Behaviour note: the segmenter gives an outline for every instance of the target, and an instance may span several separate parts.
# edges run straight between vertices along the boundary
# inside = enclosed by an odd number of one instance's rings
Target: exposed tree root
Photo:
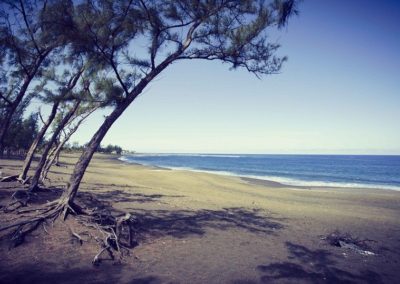
[[[132,246],[132,242],[131,215],[128,213],[121,217],[117,218],[103,211],[104,212],[93,212],[88,215],[82,215],[78,216],[78,221],[83,225],[96,230],[102,234],[103,238],[94,237],[101,248],[92,261],[93,265],[99,265],[101,261],[100,257],[106,250],[111,259],[115,260],[113,252],[114,250],[119,256],[118,262],[123,259],[124,253],[129,254],[129,250]],[[79,236],[74,235],[76,239]],[[125,234],[121,233],[125,231]]]
[[[74,203],[68,202],[67,199],[60,199],[60,200],[47,203],[37,207],[18,209],[14,209],[15,213],[20,215],[17,218],[10,220],[8,224],[0,228],[0,232],[7,230],[14,229],[10,234],[11,243],[10,248],[15,247],[23,243],[26,235],[38,228],[41,223],[45,229],[45,224],[49,221],[53,222],[60,217],[64,220],[70,215],[78,221],[79,223],[100,233],[102,237],[92,236],[100,246],[100,250],[93,259],[92,264],[99,265],[101,261],[101,256],[106,250],[111,259],[115,259],[113,252],[114,250],[119,256],[118,261],[121,261],[125,252],[129,254],[128,248],[132,247],[132,243],[131,215],[127,214],[118,218],[111,215],[111,213],[103,211],[90,211],[86,210]],[[70,226],[69,227],[72,237],[81,245],[86,241],[83,237]]]
[[[30,177],[28,177],[24,179],[18,178],[18,180],[22,185],[29,184],[30,184],[30,181],[32,177],[28,176]]]
[[[71,226],[69,227],[72,237],[77,240],[80,245],[82,246],[84,241],[85,241],[81,236],[80,234],[76,233],[72,227]]]

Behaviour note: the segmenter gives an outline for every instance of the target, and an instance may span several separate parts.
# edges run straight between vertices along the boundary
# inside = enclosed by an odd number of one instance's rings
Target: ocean
[[[120,159],[125,162],[145,165],[204,172],[253,178],[278,182],[282,184],[297,186],[318,186],[371,188],[400,190],[400,156],[356,155],[281,155],[231,154],[227,155],[213,154],[134,154],[132,155],[124,155]]]

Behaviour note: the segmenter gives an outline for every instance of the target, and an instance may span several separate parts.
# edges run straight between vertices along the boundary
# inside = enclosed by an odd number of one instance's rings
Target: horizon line
[[[145,151],[145,152],[130,150],[123,150],[126,151],[131,152],[134,154],[147,154],[178,155],[317,155],[340,156],[400,156],[400,153],[361,153],[363,154],[357,153],[275,153],[242,153],[244,152],[239,153],[209,152],[149,152]]]

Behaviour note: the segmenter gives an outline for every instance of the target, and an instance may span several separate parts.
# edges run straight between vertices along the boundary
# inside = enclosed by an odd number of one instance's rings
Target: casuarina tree
[[[60,32],[60,26],[66,27],[71,17],[71,11],[72,3],[65,1],[53,1],[3,0],[0,5],[0,107],[2,108],[0,120],[0,155],[2,155],[4,147],[4,141],[13,116],[27,94],[28,89],[33,83],[35,78],[40,77],[41,70],[49,65],[55,58],[50,55],[65,46],[66,42],[66,35]]]
[[[229,64],[231,68],[243,68],[259,77],[278,72],[286,58],[276,55],[279,44],[269,41],[268,34],[285,27],[290,16],[297,13],[295,0],[273,0],[269,1],[257,0],[198,0],[194,1],[182,0],[122,0],[118,1],[108,0],[85,0],[76,2],[73,11],[72,35],[68,34],[71,51],[84,55],[86,61],[91,63],[87,68],[98,71],[105,77],[100,84],[88,86],[87,91],[96,88],[106,94],[108,103],[112,106],[112,110],[91,138],[75,166],[68,185],[59,200],[46,204],[36,216],[2,228],[3,229],[28,224],[63,215],[65,219],[69,213],[79,214],[83,210],[73,202],[85,172],[94,153],[107,133],[114,123],[156,77],[163,72],[172,64],[184,60],[195,60],[218,61]]]
[[[257,76],[275,73],[279,71],[286,58],[276,56],[279,44],[268,42],[267,31],[284,27],[290,16],[296,13],[296,0],[272,1],[231,1],[227,0],[205,1],[145,1],[117,1],[103,0],[101,1],[89,1],[75,8],[80,14],[76,24],[82,38],[77,38],[76,48],[87,51],[88,56],[97,57],[105,69],[110,69],[115,83],[109,90],[115,99],[115,106],[91,139],[76,165],[70,179],[69,187],[64,193],[60,201],[66,209],[71,205],[87,167],[95,151],[112,125],[128,107],[158,75],[174,63],[183,60],[216,60],[230,64],[232,68],[244,68]],[[135,47],[147,44],[146,54],[138,58]]]

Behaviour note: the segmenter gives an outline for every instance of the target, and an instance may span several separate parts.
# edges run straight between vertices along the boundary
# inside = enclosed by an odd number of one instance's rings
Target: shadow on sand
[[[132,229],[139,240],[143,240],[149,237],[154,237],[171,236],[177,238],[183,238],[193,235],[201,235],[205,234],[208,228],[222,230],[226,230],[234,228],[248,231],[253,233],[272,234],[284,227],[283,223],[284,219],[271,216],[271,213],[258,209],[232,208],[225,208],[221,210],[170,210],[136,209],[133,208],[135,203],[141,203],[160,202],[164,197],[173,198],[178,198],[183,197],[169,195],[133,193],[121,190],[116,190],[100,193],[92,193],[82,192],[78,194],[78,199],[87,207],[107,211],[112,215],[116,216],[126,213],[118,210],[111,206],[114,203],[123,202],[132,204],[132,208],[128,210],[132,217]]]
[[[293,261],[272,263],[272,264],[258,266],[258,269],[263,275],[260,280],[264,283],[272,283],[279,280],[282,281],[312,283],[383,283],[380,275],[370,270],[360,271],[356,274],[336,267],[337,263],[333,254],[326,250],[320,249],[312,250],[300,245],[294,244],[290,242],[286,242],[286,246],[289,254],[289,258]]]
[[[51,266],[31,264],[30,266],[25,266],[19,269],[9,269],[5,267],[2,267],[0,262],[0,283],[26,284],[41,283],[45,284],[50,283],[67,284],[76,283],[74,284],[85,283],[120,283],[122,279],[120,278],[125,278],[123,282],[125,283],[140,284],[156,284],[165,283],[155,276],[131,277],[124,275],[127,271],[124,265],[103,265],[101,270],[95,267],[87,266],[81,268],[63,269],[58,271],[53,269],[49,269]]]
[[[121,190],[115,190],[111,191],[103,192],[93,194],[93,193],[82,192],[78,193],[78,197],[81,201],[85,203],[86,206],[91,207],[102,207],[112,209],[112,203],[119,203],[123,202],[128,203],[143,203],[158,202],[164,197],[172,197],[176,198],[182,196],[177,196],[157,194],[149,194],[133,193]]]
[[[134,227],[141,235],[158,237],[167,235],[177,238],[184,238],[191,235],[204,235],[209,228],[220,230],[237,229],[241,229],[248,232],[266,234],[273,234],[284,226],[280,223],[283,219],[268,217],[261,210],[249,210],[242,208],[226,208],[221,210],[199,210],[195,211],[183,210],[176,210],[172,211],[164,210],[137,210],[131,213],[135,216],[135,222]]]
[[[219,210],[161,210],[129,209],[132,216],[131,227],[139,244],[147,239],[151,239],[163,237],[184,238],[205,235],[208,229],[223,230],[238,229],[257,234],[270,235],[283,228],[285,219],[273,217],[269,212],[257,209],[233,208],[226,208]],[[56,283],[100,283],[118,283],[123,272],[123,266],[111,266],[97,270],[89,265],[84,265],[79,269],[67,269],[63,268],[58,272],[49,270],[45,264],[38,266],[32,265],[21,267],[4,267],[0,260],[0,283]],[[182,197],[157,194],[130,193],[119,189],[105,192],[81,192],[77,195],[76,202],[89,208],[96,208],[100,210],[107,211],[114,216],[119,216],[127,213],[119,211],[111,205],[116,202],[131,202],[133,208],[136,204],[152,202],[158,202],[165,197],[174,197],[178,198]],[[156,276],[136,275],[143,278],[132,278],[132,283],[165,283]],[[54,188],[45,192],[40,192],[39,196],[46,197],[42,202],[57,199],[63,190]]]

